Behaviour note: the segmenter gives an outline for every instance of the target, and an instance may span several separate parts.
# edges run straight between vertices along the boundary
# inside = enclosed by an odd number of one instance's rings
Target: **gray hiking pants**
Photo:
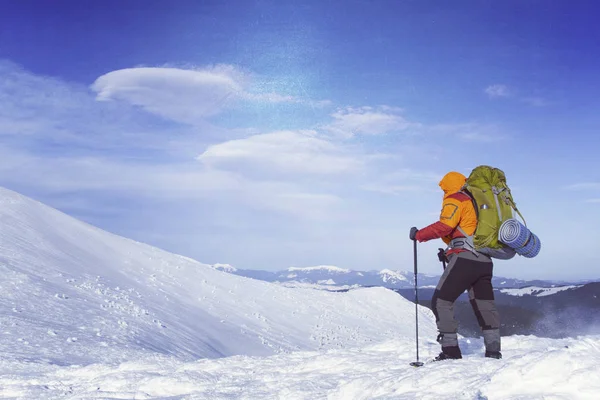
[[[493,271],[493,263],[490,258],[481,254],[477,256],[469,251],[451,255],[447,266],[437,286],[432,299],[432,309],[436,318],[437,327],[440,334],[437,339],[443,347],[452,346],[458,346],[457,335],[458,325],[454,317],[454,303],[464,291],[468,290],[470,302],[483,333],[485,346],[487,351],[500,351],[501,343],[499,329],[500,324],[499,315],[495,305],[493,289],[491,282]]]

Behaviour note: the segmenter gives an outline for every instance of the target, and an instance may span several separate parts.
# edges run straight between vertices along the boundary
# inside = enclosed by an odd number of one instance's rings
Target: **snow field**
[[[0,394],[1,398],[76,399],[287,399],[326,399],[330,400],[407,399],[441,400],[446,399],[597,399],[600,392],[600,337],[590,337],[575,339],[540,339],[533,337],[511,337],[504,340],[504,360],[484,359],[482,340],[460,340],[465,356],[462,360],[428,363],[419,369],[408,365],[414,359],[414,343],[407,339],[393,340],[361,348],[281,354],[268,357],[236,356],[187,362],[164,356],[150,356],[119,364],[103,364],[64,367],[28,362],[30,363],[0,361]],[[438,345],[433,340],[423,339],[421,346],[424,361],[438,353]]]

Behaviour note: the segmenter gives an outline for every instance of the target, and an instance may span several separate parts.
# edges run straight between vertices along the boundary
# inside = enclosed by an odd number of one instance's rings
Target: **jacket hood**
[[[439,183],[440,188],[444,191],[445,197],[453,194],[459,192],[465,183],[467,179],[464,175],[458,172],[448,172],[442,179]]]

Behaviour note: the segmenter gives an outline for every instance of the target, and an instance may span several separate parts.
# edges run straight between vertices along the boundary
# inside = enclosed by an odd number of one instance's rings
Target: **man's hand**
[[[437,253],[439,261],[443,263],[446,262],[447,262],[446,253],[445,255],[445,250],[443,248],[439,248],[438,255]]]
[[[412,227],[410,230],[409,238],[414,241],[415,239],[416,241],[416,235],[418,231],[419,230],[415,227]]]

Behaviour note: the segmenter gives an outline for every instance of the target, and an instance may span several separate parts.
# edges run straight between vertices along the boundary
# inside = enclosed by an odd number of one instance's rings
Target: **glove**
[[[445,255],[445,250],[443,248],[439,248],[439,250],[437,254],[438,256],[439,261],[443,263],[446,262],[447,262],[446,253]]]
[[[414,241],[415,239],[416,241],[416,235],[418,231],[419,230],[415,227],[412,227],[410,230],[409,238]]]

